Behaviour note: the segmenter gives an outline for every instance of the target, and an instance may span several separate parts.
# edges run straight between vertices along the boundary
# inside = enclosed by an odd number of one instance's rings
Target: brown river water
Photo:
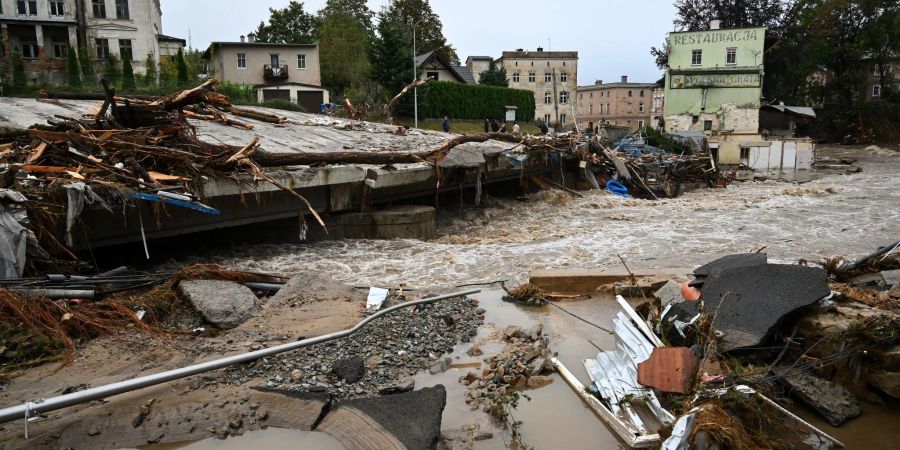
[[[506,279],[513,285],[526,280],[532,270],[564,268],[611,268],[621,265],[616,255],[622,255],[631,268],[689,268],[728,254],[765,248],[771,260],[778,262],[815,261],[838,255],[860,257],[900,237],[900,158],[887,151],[864,152],[859,149],[822,149],[820,154],[858,158],[865,171],[857,174],[819,173],[812,182],[798,184],[775,182],[737,183],[722,190],[699,190],[677,199],[656,201],[622,200],[601,191],[585,193],[585,198],[572,199],[568,194],[543,192],[526,200],[499,200],[497,206],[442,218],[438,238],[429,242],[409,240],[377,241],[372,240],[273,244],[238,247],[216,258],[219,263],[243,269],[286,274],[314,271],[331,275],[338,281],[357,286],[425,288]],[[514,418],[521,421],[525,444],[537,449],[616,449],[622,446],[558,376],[554,384],[528,393],[531,401],[521,401]],[[489,312],[478,339],[489,340],[491,332],[511,324],[525,326],[542,321],[563,363],[586,383],[581,361],[614,344],[612,336],[554,309],[520,307],[500,301],[501,292],[493,288],[475,296]],[[800,408],[799,413],[852,448],[889,448],[900,412],[864,402],[864,416],[836,430]],[[453,369],[437,376],[422,374],[417,379],[417,388],[442,383],[448,388],[448,403],[444,413],[443,430],[454,430],[477,421],[487,422],[483,414],[471,411],[463,401],[464,387],[457,380],[481,360],[466,356],[467,344],[456,347]],[[320,434],[271,429],[224,441],[201,441],[182,448],[307,448],[340,449],[341,445]],[[566,302],[567,309],[597,324],[607,325],[617,308],[611,298]],[[476,442],[477,449],[515,449],[508,432],[493,427],[494,439]],[[499,342],[483,346],[486,356],[501,349]]]

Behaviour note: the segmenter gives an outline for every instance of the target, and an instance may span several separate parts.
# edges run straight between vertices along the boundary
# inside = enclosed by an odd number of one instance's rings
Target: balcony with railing
[[[267,80],[274,80],[274,81],[287,79],[289,77],[288,66],[284,65],[277,66],[265,65],[263,77]]]

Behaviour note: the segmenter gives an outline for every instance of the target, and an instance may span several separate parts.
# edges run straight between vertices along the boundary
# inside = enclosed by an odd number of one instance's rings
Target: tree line
[[[862,137],[877,137],[900,136],[900,94],[896,88],[890,66],[900,62],[900,3],[896,0],[676,0],[674,25],[677,31],[707,30],[711,20],[722,20],[722,28],[734,28],[763,26],[768,28],[763,95],[769,102],[799,105],[815,105],[820,111],[819,126],[837,139],[847,135]],[[651,48],[651,53],[661,69],[666,67],[668,49],[664,46]],[[874,99],[866,89],[873,76],[881,84],[880,95]]]

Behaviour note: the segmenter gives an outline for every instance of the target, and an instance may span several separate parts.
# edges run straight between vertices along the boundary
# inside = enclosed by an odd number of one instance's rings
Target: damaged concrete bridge
[[[331,237],[408,237],[429,238],[433,232],[434,204],[442,193],[467,190],[467,202],[480,203],[484,186],[520,178],[524,155],[515,156],[505,153],[516,144],[493,141],[482,142],[465,143],[454,148],[436,165],[427,162],[387,164],[317,164],[264,169],[266,174],[306,198],[314,210],[326,217]],[[155,204],[141,208],[111,207],[113,212],[86,206],[71,234],[73,249],[95,248],[285,219],[301,217],[308,212],[290,192],[246,174],[235,173],[232,177],[194,180],[172,177],[167,181],[184,185],[187,198],[145,195],[139,198]],[[276,157],[287,155],[326,155],[338,153],[369,154],[395,152],[399,155],[416,155],[432,150],[454,136],[434,131],[404,129],[389,125],[354,121],[301,113],[276,111],[286,119],[281,123],[252,122],[252,131],[218,122],[190,119],[201,141],[242,147],[255,136],[259,138],[259,148]],[[97,106],[97,102],[71,100],[49,101],[0,97],[0,126],[24,128],[61,118],[81,116]],[[394,202],[427,204],[423,207],[383,208]],[[199,206],[185,201],[203,201]],[[267,111],[263,109],[244,108],[250,111]]]

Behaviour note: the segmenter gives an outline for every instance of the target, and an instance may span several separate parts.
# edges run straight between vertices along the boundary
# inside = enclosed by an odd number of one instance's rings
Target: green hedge
[[[418,89],[419,118],[441,118],[446,116],[452,119],[465,119],[480,120],[486,118],[505,119],[506,106],[517,106],[517,122],[528,122],[534,120],[535,110],[535,97],[532,91],[483,85],[469,85],[450,82],[432,81]],[[397,110],[400,115],[406,117],[413,117],[413,95],[408,95]]]

